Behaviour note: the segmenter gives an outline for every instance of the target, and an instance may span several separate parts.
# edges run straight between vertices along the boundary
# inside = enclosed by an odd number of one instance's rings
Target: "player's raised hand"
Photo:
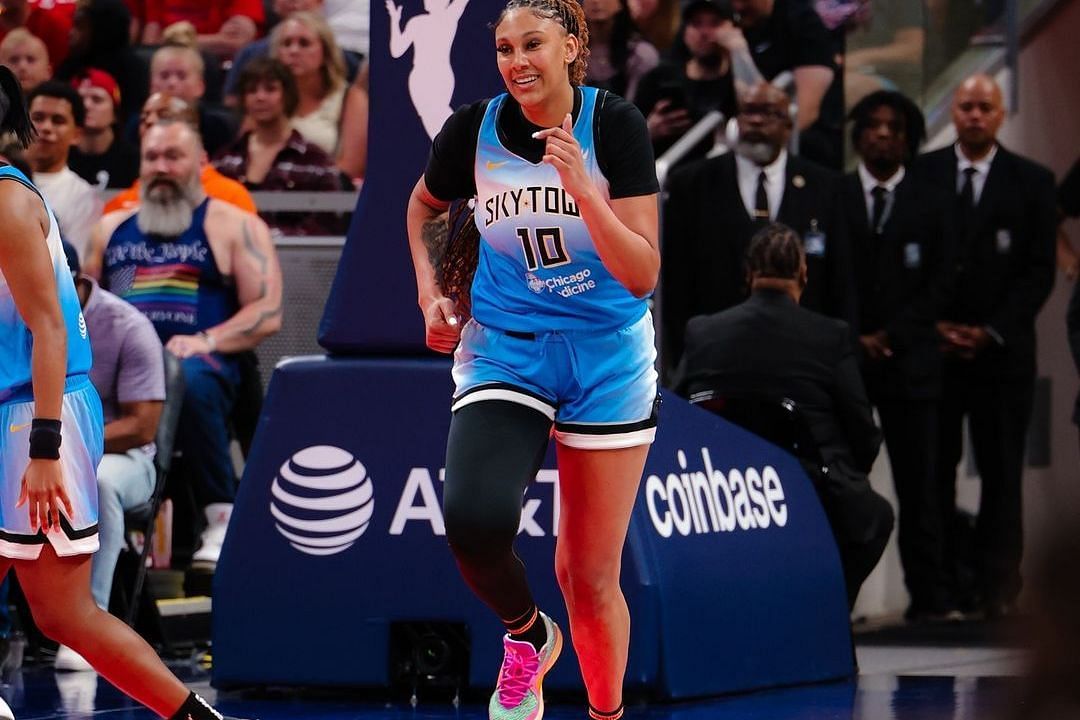
[[[571,114],[568,113],[559,127],[545,129],[534,134],[534,138],[545,140],[545,151],[543,162],[550,164],[558,171],[564,188],[570,195],[579,200],[595,187],[586,170],[581,148],[573,134]]]
[[[447,354],[453,352],[458,343],[461,329],[454,302],[445,296],[440,296],[435,298],[423,308],[426,328],[426,343],[428,347],[435,351]]]

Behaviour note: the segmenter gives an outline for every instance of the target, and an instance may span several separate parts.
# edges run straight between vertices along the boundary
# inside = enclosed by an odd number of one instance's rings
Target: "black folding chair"
[[[129,593],[124,592],[126,608],[125,620],[129,625],[134,626],[143,592],[147,571],[147,561],[153,546],[155,523],[163,498],[167,478],[172,462],[176,435],[184,393],[184,377],[180,360],[166,350],[164,354],[166,395],[155,439],[156,451],[154,463],[156,471],[155,487],[152,495],[148,501],[125,512],[125,535],[127,551],[137,558]],[[141,544],[136,540],[141,535]]]
[[[713,388],[692,393],[690,399],[691,403],[716,414],[789,452],[802,462],[808,471],[815,470],[810,476],[815,483],[829,472],[823,460],[818,446],[803,415],[794,401],[786,397],[773,397],[739,393],[728,393]]]
[[[239,444],[244,458],[248,457],[261,412],[264,394],[258,357],[254,351],[247,351],[236,354],[240,370],[240,378],[235,405],[230,418],[232,433]]]

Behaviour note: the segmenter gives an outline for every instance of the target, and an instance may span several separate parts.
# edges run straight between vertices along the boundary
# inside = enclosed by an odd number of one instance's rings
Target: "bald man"
[[[968,417],[974,454],[982,485],[976,535],[974,588],[957,587],[954,577],[953,598],[961,607],[994,618],[1013,612],[1021,586],[1020,567],[1023,545],[1021,480],[1023,475],[1026,432],[1031,413],[1036,364],[1035,318],[1053,287],[1055,254],[1055,181],[1049,170],[1005,149],[996,139],[1004,119],[1002,92],[994,80],[983,74],[967,78],[956,91],[951,112],[958,139],[954,145],[922,156],[916,168],[922,182],[932,184],[942,196],[954,196],[949,213],[953,242],[951,295],[936,326],[946,366],[939,419],[938,482],[944,518],[955,515],[955,475],[962,452],[962,420]],[[956,568],[954,544],[945,538],[945,567]]]

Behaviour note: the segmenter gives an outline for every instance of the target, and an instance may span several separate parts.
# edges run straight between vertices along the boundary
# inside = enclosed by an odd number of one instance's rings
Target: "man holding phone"
[[[683,9],[683,25],[677,45],[672,51],[673,60],[662,63],[642,78],[635,102],[646,118],[655,153],[659,156],[670,147],[696,122],[711,110],[717,109],[729,117],[734,115],[736,102],[732,59],[723,41],[734,30],[733,13],[729,0],[691,0]],[[706,141],[689,156],[700,157],[712,147],[712,141]]]

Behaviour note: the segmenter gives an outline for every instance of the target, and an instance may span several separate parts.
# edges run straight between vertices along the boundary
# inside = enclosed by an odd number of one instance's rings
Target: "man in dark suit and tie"
[[[1035,318],[1053,286],[1055,253],[1055,192],[1053,175],[1046,169],[1005,149],[995,139],[1004,118],[1002,93],[992,78],[978,74],[965,80],[955,92],[952,112],[958,143],[921,157],[916,167],[921,182],[930,183],[931,192],[955,199],[950,209],[955,255],[951,261],[952,288],[937,327],[946,361],[939,425],[938,472],[943,512],[949,518],[955,510],[955,473],[962,451],[961,428],[965,414],[968,418],[975,461],[982,483],[976,534],[976,607],[991,618],[1012,612],[1021,586],[1020,567],[1022,552],[1022,481],[1026,433],[1031,411],[1036,365]],[[950,543],[945,544],[947,565],[952,562]]]
[[[859,335],[862,374],[870,400],[878,408],[899,504],[899,550],[910,601],[906,616],[910,620],[943,619],[951,609],[942,557],[943,525],[935,475],[938,403],[941,387],[942,362],[934,326],[943,301],[944,249],[943,208],[905,168],[915,158],[926,131],[922,113],[910,99],[895,91],[877,91],[864,98],[852,110],[852,144],[860,158],[857,170],[844,177],[844,197],[859,305]]]
[[[664,360],[667,368],[675,368],[682,351],[682,340],[687,321],[694,315],[712,313],[735,305],[746,298],[744,258],[752,234],[774,220],[786,224],[802,236],[808,265],[808,283],[801,302],[805,307],[853,323],[856,315],[850,253],[841,202],[840,177],[826,169],[788,154],[786,148],[792,128],[788,97],[776,87],[760,82],[739,98],[739,139],[734,152],[690,164],[673,172],[668,183],[664,217],[661,302]]]
[[[675,391],[687,397],[701,390],[766,399],[790,398],[797,404],[810,429],[828,472],[821,475],[815,467],[807,467],[836,538],[847,586],[849,604],[853,605],[861,584],[878,563],[894,524],[890,503],[873,491],[866,477],[879,450],[881,438],[860,377],[852,334],[847,324],[800,307],[798,302],[807,282],[807,266],[802,244],[795,231],[777,222],[763,228],[752,240],[745,259],[752,295],[737,306],[712,315],[693,318],[687,326],[685,352],[675,376]]]

